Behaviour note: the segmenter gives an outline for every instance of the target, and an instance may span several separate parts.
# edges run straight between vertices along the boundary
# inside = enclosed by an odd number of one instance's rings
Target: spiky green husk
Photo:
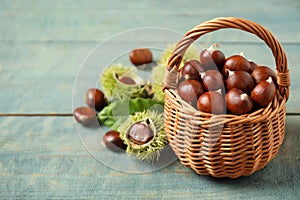
[[[152,71],[152,85],[153,99],[156,101],[160,102],[164,102],[164,94],[162,90],[162,81],[163,83],[166,68],[165,65],[159,64],[153,68]]]
[[[142,112],[138,112],[133,115],[127,120],[119,127],[120,136],[126,145],[127,143],[127,147],[126,151],[128,155],[130,155],[134,154],[137,159],[141,160],[145,160],[152,161],[159,158],[160,154],[160,152],[165,146],[168,143],[166,135],[164,129],[164,122],[163,113],[159,113],[156,111],[154,111],[147,110]],[[131,145],[131,144],[127,136],[127,132],[131,126],[135,123],[146,120],[146,119],[150,119],[152,122],[156,130],[153,131],[155,131],[155,135],[153,139],[148,143],[144,145],[136,146]]]
[[[183,56],[182,63],[181,61],[180,67],[182,67],[187,61],[197,59],[198,61],[200,52],[195,46],[191,45],[186,51],[184,55]],[[165,66],[166,68],[169,59],[172,53],[175,48],[176,45],[174,43],[173,45],[169,45],[163,53],[158,63]]]
[[[145,96],[144,82],[140,80],[141,79],[137,74],[137,69],[133,67],[125,67],[120,64],[116,64],[111,66],[106,69],[105,70],[101,76],[100,80],[106,97],[110,100],[115,99],[119,99],[141,97]],[[135,85],[127,85],[120,83],[116,77],[116,75],[119,77],[126,75],[127,76],[133,76],[133,78],[138,77],[140,81]]]
[[[153,99],[160,102],[164,102],[164,94],[162,90],[162,83],[164,79],[165,71],[167,66],[168,60],[172,53],[175,47],[175,45],[169,45],[166,50],[164,50],[163,54],[162,54],[157,66],[155,66],[152,70],[152,87]],[[200,54],[199,50],[195,47],[194,46],[190,46],[185,53],[182,61],[180,67],[182,67],[186,62],[190,60],[199,59],[199,54]]]

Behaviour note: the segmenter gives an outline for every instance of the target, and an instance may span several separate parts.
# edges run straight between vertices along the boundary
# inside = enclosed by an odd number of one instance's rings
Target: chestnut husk
[[[275,97],[276,93],[276,87],[274,83],[273,82],[272,77],[270,77],[266,80],[260,81],[254,88],[251,93],[251,97],[254,101],[257,104],[262,107],[264,107],[268,105]]]
[[[126,151],[128,155],[134,155],[136,159],[149,161],[153,160],[158,159],[160,155],[160,151],[162,151],[168,142],[165,132],[164,127],[164,120],[163,113],[160,113],[154,110],[146,110],[142,112],[137,112],[129,117],[124,123],[122,123],[118,129],[120,133],[121,138],[127,146]],[[150,134],[148,138],[143,139],[143,142],[135,140],[132,140],[132,134],[130,137],[130,133],[131,128],[137,124],[142,124],[143,126],[137,128],[139,129],[147,126],[147,130]],[[135,138],[139,138],[137,135]],[[153,133],[153,138],[151,135]],[[148,130],[151,129],[151,131]]]
[[[226,87],[227,91],[231,90],[232,88],[236,88],[241,90],[248,94],[250,94],[255,85],[253,80],[250,74],[245,71],[230,71],[229,70],[228,75],[226,82]]]
[[[229,90],[226,95],[225,98],[227,110],[231,112],[233,114],[239,115],[244,114],[251,112],[252,109],[254,104],[253,103],[252,99],[245,93],[241,90],[236,88],[232,88],[234,89]]]
[[[128,98],[142,97],[146,97],[147,96],[147,92],[145,90],[145,86],[147,85],[144,81],[138,74],[137,69],[133,67],[125,67],[120,64],[116,64],[110,66],[104,70],[103,74],[101,76],[100,80],[103,87],[103,91],[108,101],[114,100],[116,99],[118,100]]]

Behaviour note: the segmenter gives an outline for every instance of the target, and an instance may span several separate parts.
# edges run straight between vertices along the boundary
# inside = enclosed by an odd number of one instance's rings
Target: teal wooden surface
[[[299,199],[300,170],[299,133],[299,116],[287,116],[287,128],[285,140],[277,157],[273,160],[262,170],[250,176],[234,180],[228,179],[217,179],[205,176],[200,176],[177,162],[161,170],[150,173],[140,174],[129,174],[110,169],[94,159],[90,155],[83,147],[73,127],[73,119],[69,117],[18,117],[0,118],[1,130],[0,139],[1,143],[0,178],[0,193],[2,198],[70,198],[112,198],[123,199],[133,198],[160,199],[190,199],[194,198],[207,199]]]
[[[197,175],[191,170],[181,165],[178,161],[161,170],[144,174],[130,174],[117,171],[107,167],[93,158],[84,148],[74,128],[72,117],[0,117],[0,199],[7,199],[102,199],[127,199],[131,198],[160,199],[300,199],[300,160],[299,156],[300,82],[299,56],[300,52],[300,2],[296,0],[281,1],[277,0],[255,1],[222,0],[210,1],[148,1],[100,1],[92,0],[35,1],[31,0],[19,1],[0,0],[0,114],[37,113],[72,113],[72,87],[80,64],[92,48],[110,36],[129,29],[154,26],[173,29],[183,33],[202,22],[220,16],[233,16],[247,18],[255,21],[266,27],[279,39],[286,51],[292,76],[291,97],[287,105],[288,116],[286,120],[286,137],[277,157],[262,170],[250,176],[235,180],[227,179],[218,179]],[[201,37],[200,44],[206,46],[213,42],[219,42],[227,55],[244,50],[249,58],[270,66],[274,64],[271,53],[256,37],[239,31],[221,31]],[[158,39],[149,39],[149,43],[162,42],[176,42],[167,37]],[[118,45],[126,45],[132,41],[121,41]]]
[[[78,70],[83,60],[89,52],[98,43],[81,43],[67,42],[48,44],[50,43],[26,43],[26,42],[10,44],[10,42],[3,42],[0,49],[1,60],[0,67],[0,75],[1,79],[0,90],[1,101],[6,102],[10,102],[9,104],[5,103],[0,104],[0,113],[53,113],[57,112],[64,113],[72,113],[72,98],[73,84]],[[271,53],[267,47],[261,43],[260,44],[220,43],[222,50],[228,55],[235,54],[243,50],[246,56],[260,63],[274,68],[274,59]],[[291,113],[300,112],[299,100],[300,98],[300,83],[294,74],[299,74],[298,57],[300,50],[300,45],[286,44],[284,47],[288,56],[289,67],[292,75],[291,78],[292,83],[291,88],[291,97],[287,104],[287,112]],[[204,39],[202,46],[206,47],[212,44]],[[118,48],[121,46],[126,46],[127,41],[111,48]],[[32,103],[34,97],[36,103]],[[15,58],[19,58],[17,63]]]

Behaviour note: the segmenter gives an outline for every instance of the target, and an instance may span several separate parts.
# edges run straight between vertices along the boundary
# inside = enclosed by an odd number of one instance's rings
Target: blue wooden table
[[[296,0],[278,1],[280,0],[250,1],[231,0],[201,1],[196,0],[188,1],[120,1],[87,1],[55,0],[35,1],[31,0],[17,1],[0,0],[0,7],[0,172],[0,199],[128,199],[132,198],[145,199],[293,199],[300,199],[300,153],[299,149],[300,107],[300,73],[299,66],[300,44],[300,1]],[[72,115],[72,96],[74,80],[81,64],[90,51],[100,42],[120,32],[140,27],[158,27],[171,29],[184,33],[202,22],[219,16],[232,16],[246,18],[257,22],[270,30],[280,41],[287,53],[291,75],[291,95],[287,105],[286,130],[285,140],[277,156],[263,169],[250,176],[237,179],[218,179],[206,176],[200,176],[176,161],[163,169],[148,173],[135,174],[121,172],[106,166],[92,157],[81,142],[74,128],[74,121]],[[205,36],[201,41],[204,46],[215,42],[220,43],[226,54],[231,54],[243,50],[253,59],[270,66],[274,65],[274,59],[265,45],[255,37],[236,31],[232,32],[225,31]],[[158,38],[164,43],[171,42],[172,38]],[[123,44],[135,42],[133,37]]]

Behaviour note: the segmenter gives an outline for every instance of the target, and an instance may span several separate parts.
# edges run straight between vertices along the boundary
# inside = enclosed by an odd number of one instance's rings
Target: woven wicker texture
[[[166,76],[164,80],[165,106],[165,126],[166,132],[170,145],[178,157],[181,163],[191,168],[196,172],[200,174],[211,175],[215,177],[226,177],[235,178],[249,175],[262,168],[276,155],[284,138],[286,109],[285,105],[289,95],[289,90],[290,80],[286,55],[282,47],[275,37],[266,29],[257,23],[244,19],[229,17],[217,18],[203,23],[195,27],[185,34],[184,38],[178,43],[169,60]],[[189,46],[202,35],[217,30],[226,28],[233,28],[242,30],[256,35],[264,41],[272,51],[276,62],[278,90],[275,99],[265,108],[260,109],[252,113],[243,115],[215,115],[198,111],[181,99],[176,90],[177,84],[177,76],[180,70],[179,68],[182,57]]]

